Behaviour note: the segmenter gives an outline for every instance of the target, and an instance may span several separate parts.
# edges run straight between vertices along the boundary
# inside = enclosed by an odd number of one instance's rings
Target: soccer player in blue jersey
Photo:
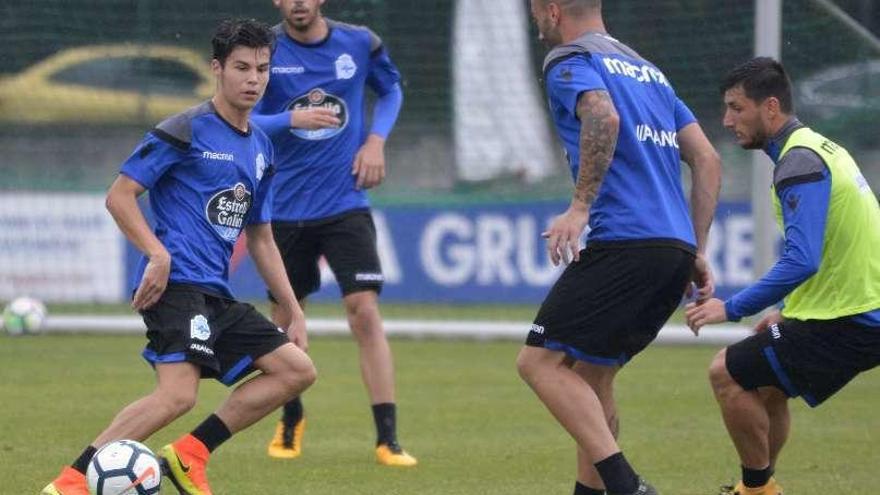
[[[781,63],[761,56],[737,66],[726,75],[721,86],[726,109],[723,123],[744,149],[763,149],[774,163],[772,192],[779,224],[785,237],[780,259],[759,281],[725,301],[713,299],[687,305],[687,320],[696,334],[703,325],[732,321],[755,314],[782,301],[785,307],[769,312],[755,327],[756,334],[718,352],[710,367],[710,380],[729,434],[741,459],[742,479],[727,492],[736,495],[780,495],[784,492],[774,476],[777,460],[791,429],[788,398],[801,396],[812,408],[821,405],[859,374],[880,364],[880,206],[855,161],[844,148],[807,127],[795,116],[791,83]],[[841,492],[836,488],[825,488],[817,492]]]
[[[157,383],[155,391],[125,407],[76,460],[42,491],[43,495],[89,495],[84,474],[90,459],[103,444],[120,439],[144,440],[195,406],[200,378],[212,377],[230,386],[255,371],[260,373],[235,388],[218,410],[190,432],[160,451],[166,474],[183,495],[211,495],[205,472],[209,456],[220,444],[302,392],[315,380],[315,370],[308,356],[291,341],[305,345],[304,317],[288,280],[271,232],[271,181],[274,170],[272,146],[267,136],[249,121],[249,113],[263,93],[269,77],[269,63],[273,35],[269,27],[249,20],[224,21],[214,34],[212,68],[218,82],[213,99],[162,122],[145,137],[125,163],[107,195],[107,206],[125,236],[143,253],[131,306],[142,314],[149,339],[142,356],[155,368]],[[235,243],[243,229],[247,235],[247,244],[260,272],[277,301],[276,316],[284,331],[257,312],[252,306],[234,300],[227,283],[230,257]],[[157,224],[152,231],[138,206],[137,197],[147,190]]]
[[[377,301],[383,280],[366,189],[379,185],[385,176],[384,143],[394,125],[402,103],[400,76],[378,36],[368,29],[326,19],[321,12],[322,0],[273,0],[282,15],[282,22],[274,28],[278,40],[272,55],[272,77],[265,95],[255,111],[255,121],[269,134],[275,146],[277,170],[274,186],[273,230],[290,279],[301,303],[320,286],[319,257],[325,256],[339,283],[350,328],[359,346],[362,376],[370,399],[377,432],[376,456],[381,465],[414,466],[417,460],[403,450],[397,440],[395,394],[392,354],[385,335]],[[301,399],[288,403],[268,449],[269,456],[292,459],[300,455],[305,422]],[[364,115],[366,86],[378,95],[369,128]]]
[[[545,59],[544,75],[551,113],[568,156],[576,188],[568,210],[554,220],[545,234],[549,256],[554,263],[570,263],[544,300],[518,359],[519,373],[577,443],[577,478],[575,495],[644,495],[657,493],[630,465],[617,444],[618,420],[612,386],[618,370],[651,342],[694,282],[700,299],[709,298],[714,288],[704,252],[720,185],[720,159],[687,106],[678,97],[662,71],[606,32],[599,0],[531,0],[532,14],[544,41],[553,48]],[[692,174],[691,215],[680,182],[680,158],[690,165]],[[587,225],[590,229],[585,250],[579,251],[579,238]]]

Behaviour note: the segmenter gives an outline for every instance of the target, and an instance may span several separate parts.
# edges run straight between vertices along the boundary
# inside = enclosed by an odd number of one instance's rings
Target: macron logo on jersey
[[[231,153],[214,152],[204,151],[202,156],[206,159],[213,160],[230,161],[234,161],[234,155]]]
[[[302,66],[292,66],[284,67],[281,66],[277,67],[271,67],[271,74],[304,74],[306,69]]]
[[[641,83],[655,83],[667,86],[671,85],[663,73],[657,69],[647,64],[637,65],[627,61],[607,56],[602,58],[602,60],[609,74],[614,75],[620,75],[632,78]]]
[[[677,132],[658,130],[651,127],[645,124],[640,124],[636,126],[636,136],[639,141],[644,142],[653,142],[654,145],[660,147],[673,147],[678,149],[679,145],[677,139]]]

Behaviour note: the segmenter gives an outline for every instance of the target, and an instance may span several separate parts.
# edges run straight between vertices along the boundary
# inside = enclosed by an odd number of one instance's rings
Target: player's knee
[[[516,364],[519,375],[525,382],[532,383],[533,380],[539,366],[536,360],[527,349],[523,349],[519,354],[516,361]]]
[[[345,305],[347,317],[352,331],[358,339],[383,337],[384,334],[381,323],[381,317],[377,305],[368,299],[357,299],[359,300],[349,302]]]
[[[587,382],[593,390],[595,392],[601,403],[605,404],[606,403],[614,400],[613,376],[604,376]]]
[[[197,394],[195,391],[167,390],[157,390],[155,393],[169,416],[175,418],[182,416],[194,408],[197,402]]]
[[[279,374],[285,386],[285,391],[289,396],[293,397],[298,395],[315,383],[317,379],[317,371],[311,359],[307,355],[303,354],[294,360],[290,360],[285,369]]]
[[[708,369],[710,383],[716,396],[719,396],[727,390],[733,382],[732,378],[727,370],[726,357],[726,349],[723,349],[717,353]]]
[[[762,402],[767,410],[769,415],[774,416],[783,415],[788,413],[788,403],[789,397],[783,392],[777,388],[773,387],[763,387],[758,390],[758,394]]]
[[[288,388],[290,398],[296,397],[315,383],[317,379],[317,373],[316,368],[312,365],[305,369],[300,371],[294,376],[291,377],[291,382]]]

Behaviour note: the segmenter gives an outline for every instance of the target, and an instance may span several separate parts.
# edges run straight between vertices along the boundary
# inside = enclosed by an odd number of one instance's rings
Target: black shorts
[[[860,325],[847,318],[832,320],[788,320],[728,347],[726,353],[726,366],[733,379],[746,390],[753,390],[765,386],[773,386],[783,391],[790,397],[801,397],[812,407],[817,406],[835,394],[857,375],[880,364],[880,328]]]
[[[384,279],[377,250],[375,225],[369,210],[354,210],[333,218],[311,222],[280,222],[272,224],[274,237],[284,262],[287,274],[297,298],[301,300],[320,288],[320,278],[319,259],[323,254],[333,272],[344,296],[363,290],[373,290],[380,294]],[[274,298],[269,294],[270,301],[275,302]]]
[[[562,351],[575,359],[608,366],[622,366],[654,340],[662,327],[680,303],[692,275],[695,257],[687,248],[670,245],[643,246],[614,244],[590,245],[581,253],[579,262],[570,264],[550,291],[539,310],[526,341],[527,345]]]
[[[153,365],[157,363],[190,362],[201,367],[202,377],[215,378],[229,386],[255,370],[251,363],[290,341],[285,332],[263,316],[252,305],[208,294],[195,287],[180,285],[172,285],[167,288],[158,303],[141,313],[147,328],[148,343],[143,353],[144,358]]]

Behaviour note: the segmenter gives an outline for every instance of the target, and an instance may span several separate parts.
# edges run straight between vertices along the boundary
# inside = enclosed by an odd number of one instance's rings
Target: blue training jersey
[[[233,298],[228,285],[229,261],[235,244],[244,226],[271,222],[271,183],[273,156],[271,142],[259,128],[251,123],[246,134],[223,120],[209,101],[165,120],[147,134],[121,168],[121,173],[136,181],[149,191],[149,201],[155,220],[155,233],[171,255],[170,282],[197,286],[212,294]],[[142,257],[133,282],[136,288],[141,279],[148,259]]]
[[[576,113],[578,99],[583,92],[597,90],[608,91],[620,118],[619,136],[612,161],[596,198],[591,206],[588,241],[669,241],[692,250],[696,244],[694,230],[681,184],[680,155],[676,132],[696,121],[693,114],[676,95],[669,81],[661,71],[624,44],[605,34],[587,33],[571,43],[554,48],[547,56],[544,67],[546,89],[552,116],[567,154],[573,178],[577,178],[579,166],[579,137],[581,125]]]
[[[368,208],[367,192],[355,189],[356,179],[351,173],[355,155],[366,139],[364,87],[368,85],[381,97],[396,88],[400,80],[399,72],[390,59],[379,37],[367,28],[328,20],[329,34],[324,40],[311,44],[300,43],[289,36],[281,24],[274,28],[277,38],[271,61],[271,78],[264,96],[255,109],[255,121],[269,133],[276,150],[277,175],[275,179],[273,219],[279,221],[303,221],[324,219],[353,209]],[[310,130],[289,128],[289,110],[309,107],[322,107],[332,109],[343,123],[337,128]]]

